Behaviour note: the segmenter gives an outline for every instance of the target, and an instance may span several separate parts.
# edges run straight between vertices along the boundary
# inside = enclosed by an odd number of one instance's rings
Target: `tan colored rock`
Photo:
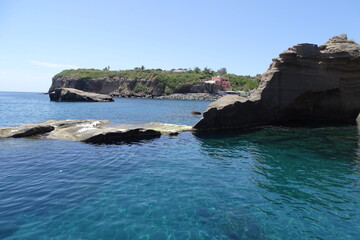
[[[152,123],[144,124],[141,127],[145,129],[158,131],[162,134],[172,135],[176,135],[182,132],[192,131],[193,130],[192,126],[183,125],[171,124],[162,123],[154,122],[150,122]]]
[[[102,120],[84,119],[86,120],[71,120],[49,121],[45,123],[51,123],[55,128],[55,130],[48,134],[45,138],[56,139],[61,139],[77,141],[83,141],[86,139],[103,131],[103,127],[110,123],[108,121]],[[122,129],[117,129],[120,130]]]
[[[3,138],[7,138],[11,137],[15,138],[30,137],[39,135],[51,132],[55,129],[55,127],[49,124],[25,124],[27,125],[22,125],[18,127],[12,127],[0,128],[0,139]]]
[[[55,101],[74,102],[113,102],[114,100],[108,95],[100,94],[89,92],[85,92],[77,89],[71,88],[57,88],[50,92],[49,95],[51,101]]]
[[[294,123],[298,124],[319,123],[354,123],[360,111],[360,45],[351,40],[348,40],[346,35],[340,35],[332,38],[320,47],[314,44],[298,44],[280,54],[278,58],[274,59],[268,70],[262,75],[259,88],[247,98],[227,96],[209,105],[201,120],[193,127],[198,130],[215,129],[244,128],[269,124],[285,124]]]
[[[62,121],[51,120],[43,123],[33,124],[29,124],[13,127],[0,128],[0,138],[21,137],[26,137],[37,136],[43,139],[60,139],[93,143],[107,143],[127,142],[136,140],[156,138],[161,136],[161,134],[175,135],[182,132],[192,130],[191,126],[160,123],[134,124],[129,124],[109,125],[110,121],[102,120],[84,119],[86,120],[60,120]]]

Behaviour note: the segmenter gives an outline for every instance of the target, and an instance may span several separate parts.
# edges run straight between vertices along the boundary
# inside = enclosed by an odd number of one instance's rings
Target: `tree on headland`
[[[227,70],[224,66],[223,68],[218,69],[216,73],[219,75],[223,75],[227,74]]]
[[[195,67],[193,71],[196,73],[200,73],[201,71],[202,70],[198,67]]]
[[[205,67],[202,72],[206,77],[209,77],[214,75],[214,71],[212,69]]]
[[[110,66],[108,66],[104,68],[103,71],[109,71],[110,70]]]

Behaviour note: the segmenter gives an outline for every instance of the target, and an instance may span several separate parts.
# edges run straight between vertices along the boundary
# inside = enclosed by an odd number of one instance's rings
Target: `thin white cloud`
[[[30,62],[31,64],[43,67],[57,69],[78,69],[79,67],[75,65],[58,64],[54,63],[44,62],[40,61],[32,60]]]

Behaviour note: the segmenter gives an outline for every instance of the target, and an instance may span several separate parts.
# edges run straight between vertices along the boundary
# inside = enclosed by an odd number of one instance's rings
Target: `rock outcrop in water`
[[[57,88],[50,92],[49,95],[51,101],[81,102],[114,102],[113,98],[108,95],[94,93],[81,91],[81,90],[70,88]]]
[[[35,137],[45,139],[61,139],[86,142],[89,143],[113,143],[134,141],[159,137],[163,134],[174,135],[184,131],[191,131],[193,127],[189,126],[159,123],[152,123],[137,125],[128,125],[108,126],[109,122],[110,121],[85,119],[87,120],[65,120],[57,121],[53,120],[42,123],[34,124],[28,124],[15,127],[10,127],[0,128],[0,138],[6,138]]]
[[[301,124],[315,123],[326,124],[355,122],[360,110],[360,45],[349,39],[343,34],[332,38],[323,45],[319,46],[312,44],[298,44],[281,53],[278,58],[274,59],[268,70],[262,75],[259,88],[248,98],[237,96],[226,96],[210,104],[203,117],[193,128],[200,130],[221,129],[239,129],[270,124],[288,124],[292,123]]]
[[[25,125],[20,126],[22,127],[12,128],[0,128],[0,138],[10,138],[8,137],[17,138],[30,137],[51,132],[55,129],[55,127],[49,124],[29,124]]]

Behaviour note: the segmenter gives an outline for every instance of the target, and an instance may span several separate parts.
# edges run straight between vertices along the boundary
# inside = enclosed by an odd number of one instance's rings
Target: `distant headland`
[[[74,88],[83,91],[109,95],[115,97],[167,98],[167,96],[171,99],[174,95],[189,93],[194,94],[188,96],[198,96],[195,94],[200,94],[198,99],[205,99],[223,90],[234,91],[243,91],[247,92],[258,87],[259,83],[259,77],[246,76],[227,73],[226,68],[222,68],[217,71],[214,71],[208,68],[180,69],[165,70],[159,69],[145,69],[144,66],[130,70],[111,71],[109,66],[102,70],[96,69],[77,69],[65,70],[55,75],[52,80],[52,84],[49,90],[49,93],[58,88]]]

